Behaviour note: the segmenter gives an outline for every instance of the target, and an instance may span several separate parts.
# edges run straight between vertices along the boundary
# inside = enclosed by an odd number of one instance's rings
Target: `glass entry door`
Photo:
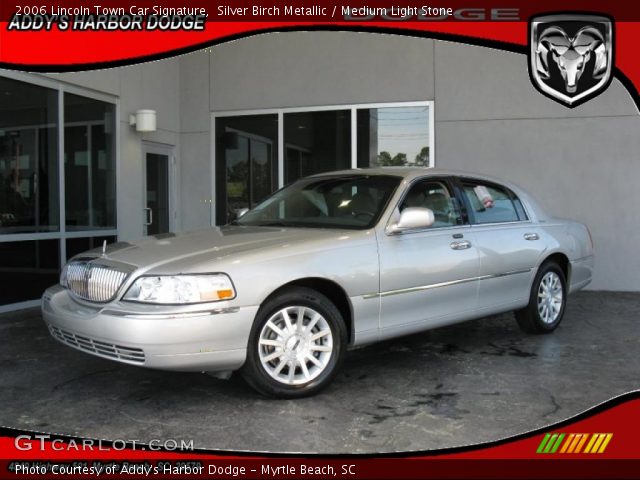
[[[173,161],[173,147],[164,145],[152,144],[145,144],[144,150],[145,172],[145,193],[144,222],[146,235],[155,235],[172,231],[172,209],[171,192]]]

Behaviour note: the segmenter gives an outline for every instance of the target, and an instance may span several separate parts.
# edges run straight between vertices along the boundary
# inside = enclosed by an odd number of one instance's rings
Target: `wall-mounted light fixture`
[[[135,127],[137,132],[152,132],[156,131],[156,110],[142,109],[141,110],[137,110],[135,114],[130,114],[130,125]]]

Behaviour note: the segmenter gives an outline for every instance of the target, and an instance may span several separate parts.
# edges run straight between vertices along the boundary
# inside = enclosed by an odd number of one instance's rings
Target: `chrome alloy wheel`
[[[304,384],[318,377],[325,369],[329,363],[333,350],[333,338],[330,326],[325,318],[319,313],[311,308],[303,306],[288,306],[274,313],[265,324],[260,334],[258,347],[260,362],[267,373],[278,382],[288,385],[297,385]]]
[[[551,324],[556,321],[561,311],[563,303],[563,296],[564,294],[561,280],[557,273],[549,271],[541,279],[538,291],[538,311],[540,319],[547,324]]]

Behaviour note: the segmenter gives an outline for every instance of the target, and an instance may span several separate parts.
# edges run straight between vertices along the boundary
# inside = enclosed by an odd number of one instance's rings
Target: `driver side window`
[[[453,194],[445,182],[430,180],[424,180],[416,183],[410,189],[400,205],[400,211],[410,207],[414,207],[427,208],[433,211],[435,221],[431,228],[454,226],[461,225],[463,222],[457,202]]]

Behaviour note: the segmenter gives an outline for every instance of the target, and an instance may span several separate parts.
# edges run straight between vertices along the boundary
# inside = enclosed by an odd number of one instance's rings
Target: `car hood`
[[[333,239],[356,233],[351,230],[343,230],[308,228],[292,228],[226,226],[182,234],[163,234],[146,238],[137,242],[112,244],[107,247],[104,258],[148,269],[171,263],[177,266],[183,259],[185,265],[192,264],[194,260],[220,260],[229,256],[241,254],[260,249],[278,248],[319,243],[326,245]],[[91,253],[101,253],[103,249],[95,249]]]

